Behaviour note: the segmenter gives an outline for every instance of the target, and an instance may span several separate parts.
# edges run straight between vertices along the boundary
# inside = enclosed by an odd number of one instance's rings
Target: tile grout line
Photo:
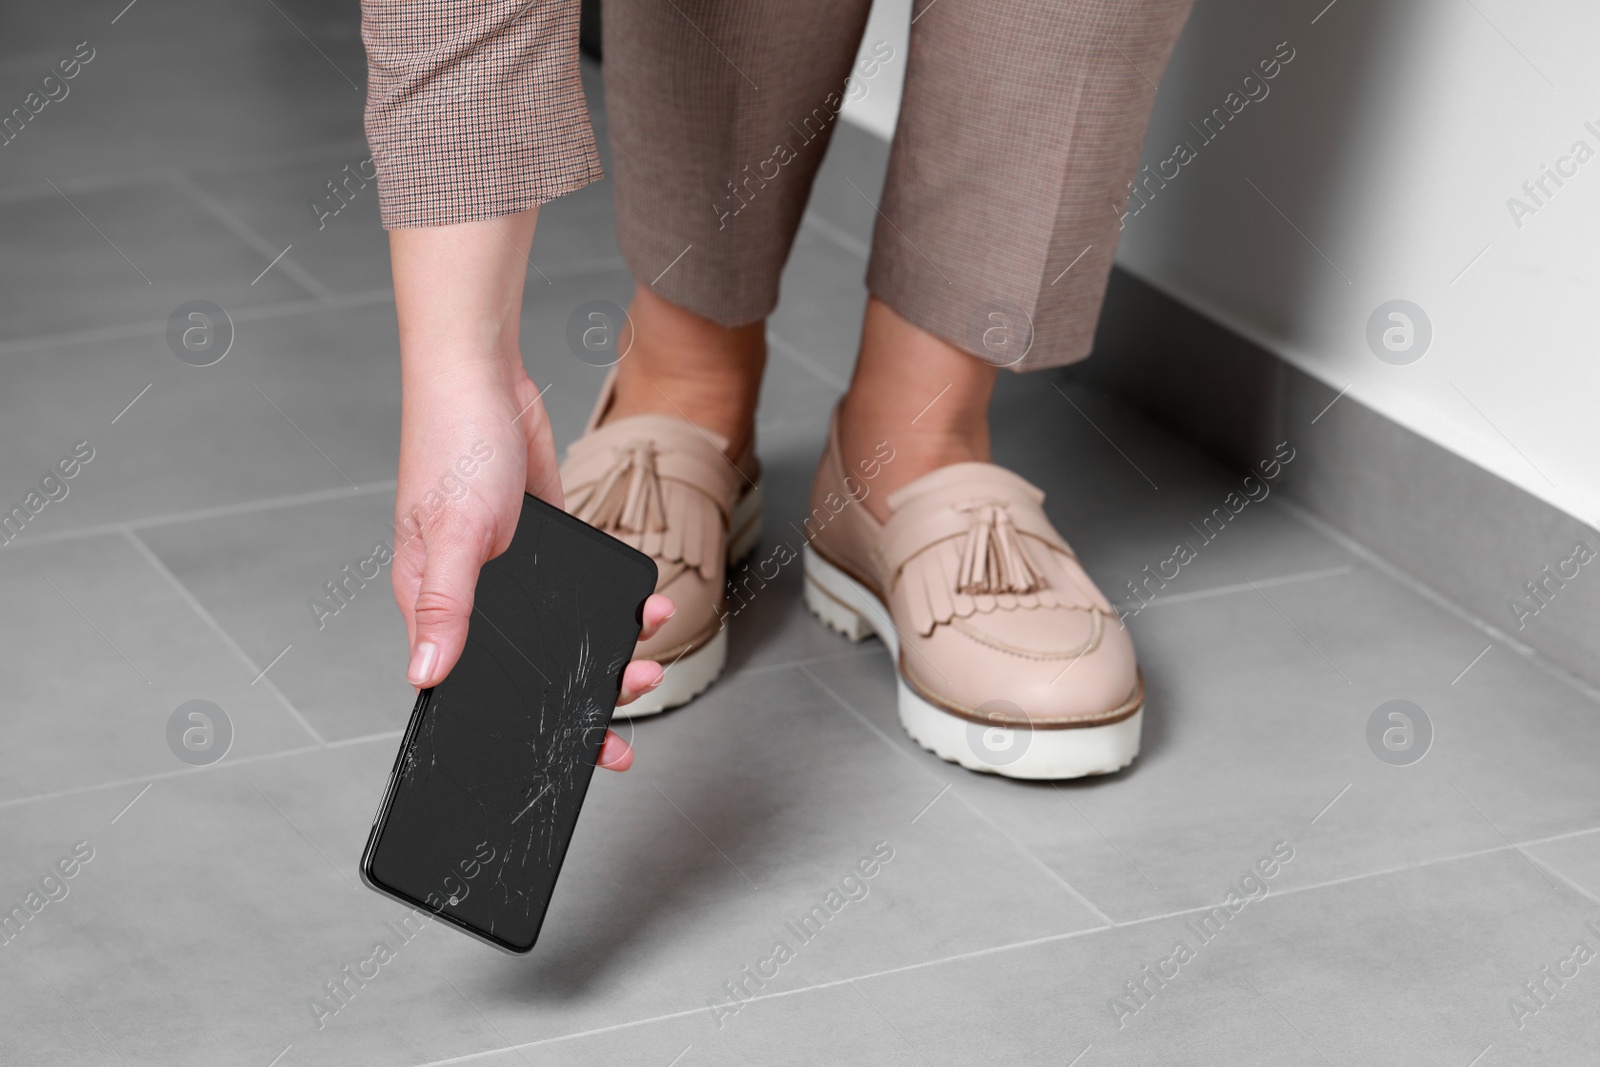
[[[173,175],[168,184],[195,202],[236,237],[258,253],[268,258],[279,254],[267,239],[212,194],[190,178],[186,173],[178,172]],[[319,301],[328,301],[335,293],[290,257],[281,267],[281,272],[303,288]]]
[[[0,358],[30,354],[55,348],[145,337],[159,338],[166,329],[166,322],[145,321],[31,336],[0,341]],[[242,307],[228,312],[234,323],[263,321],[390,303],[394,300],[392,287],[343,294],[331,293],[324,299],[313,297]],[[619,256],[611,256],[574,261],[545,268],[545,274],[552,279],[571,279],[613,271],[625,265]]]
[[[382,740],[391,740],[403,737],[406,732],[404,728],[395,728],[397,729],[326,742],[322,747],[327,750],[356,746]]]
[[[134,339],[139,337],[160,338],[165,332],[166,322],[123,322],[115,325],[0,341],[0,357],[27,355],[56,348]],[[309,297],[239,308],[228,312],[234,323],[266,321],[334,310],[344,310],[393,302],[392,287],[330,297],[325,300]]]
[[[130,528],[124,526],[120,531],[133,546],[174,588],[197,616],[207,623],[231,650],[255,673],[257,682],[265,681],[266,686],[319,747],[326,747],[326,742],[299,710],[265,674],[245,651],[142,539]]]
[[[1129,920],[1111,927],[1097,927],[1049,935],[966,952],[775,993],[753,995],[741,1003],[784,998],[902,973],[1054,943],[1208,911],[1217,905],[1209,904],[1192,908]],[[1532,846],[1557,840],[1600,832],[1597,827],[1428,860],[1406,867],[1392,868],[1280,891],[1261,899],[1266,900],[1424,868]],[[592,1029],[421,1064],[415,1067],[444,1067],[507,1052],[603,1034],[705,1013],[708,1009],[699,1007]]]
[[[1295,501],[1285,499],[1280,502],[1282,506],[1305,525],[1320,533],[1440,609],[1484,634],[1563,683],[1593,703],[1600,704],[1600,689],[1545,657],[1534,648],[1516,639],[1443,594]]]
[[[970,811],[1008,842],[1016,851],[1029,860],[1108,928],[1120,925],[1040,859],[966,799],[963,794],[951,790],[958,800]],[[938,777],[912,753],[897,745],[855,708],[843,699],[820,679],[807,666],[798,669],[841,707],[853,716],[894,751],[909,760],[919,769],[937,781]]]
[[[1097,927],[983,948],[934,960],[918,962],[867,974],[833,980],[782,992],[754,995],[743,1000],[742,1004],[789,997],[844,986],[851,983],[963,960],[991,955],[1096,933],[1109,928]],[[534,1041],[442,1060],[430,1061],[417,1067],[442,1067],[505,1052],[583,1038],[706,1013],[708,1008],[699,1007]]]
[[[357,736],[235,759],[225,759],[216,763],[193,768],[157,773],[78,786],[67,789],[0,800],[0,809],[40,801],[44,801],[208,771],[218,768],[348,747],[403,737],[404,728]],[[816,657],[800,662],[759,668],[752,672],[736,672],[727,676],[729,681],[783,670],[853,658],[865,658],[870,652],[844,653],[830,657]]]
[[[216,763],[165,772],[157,772],[143,776],[79,786],[53,792],[0,800],[0,809],[123,787],[207,772],[237,765],[245,765],[294,756],[312,754],[379,741],[403,737],[404,729],[388,731],[329,742],[323,745],[308,745],[233,759],[224,758]]]
[[[1252,586],[1249,581],[1165,596],[1157,596],[1143,606],[1151,608],[1166,604],[1180,603],[1252,591]],[[1355,569],[1351,564],[1302,572],[1254,581],[1254,587],[1269,588],[1306,582],[1348,574]]]
[[[1030,850],[1025,847],[962,794],[956,793],[956,799],[1010,843],[1016,850],[1033,863],[1093,914],[1111,929],[1123,925],[1103,911]]]
[[[43,535],[24,540],[20,538],[6,547],[27,548],[107,535],[116,535],[126,530],[158,529],[167,526],[300,506],[317,503],[375,495],[396,489],[396,481],[391,479],[383,482],[368,482],[365,487],[354,489],[343,486],[275,497],[268,497],[236,503],[117,522],[111,522]]]
[[[239,155],[201,163],[187,169],[196,173],[207,174],[245,171],[252,172],[273,168],[336,160],[353,151],[367,151],[367,141],[363,138],[322,144],[303,148]],[[98,193],[153,186],[167,182],[177,169],[169,167],[156,167],[144,170],[102,172],[69,178],[59,184],[71,192]],[[51,196],[47,186],[27,183],[0,186],[0,204],[20,203]]]
[[[144,783],[166,780],[196,774],[207,773],[217,768],[254,763],[283,757],[325,751],[324,747],[319,745],[309,745],[280,751],[233,759],[225,758],[213,764],[148,774],[143,776],[74,787],[53,792],[0,800],[0,809],[20,806],[26,804],[82,795]]]
[[[1516,852],[1521,854],[1523,849],[1600,832],[1600,826],[1583,829],[1520,842],[1511,842],[1422,861],[1412,864],[1381,869],[1281,890],[1277,895],[1288,896],[1396,874],[1404,874],[1430,867],[1506,852]],[[1217,905],[1205,906],[1134,921],[1141,922],[1208,911]],[[1522,853],[1524,860],[1530,858]]]

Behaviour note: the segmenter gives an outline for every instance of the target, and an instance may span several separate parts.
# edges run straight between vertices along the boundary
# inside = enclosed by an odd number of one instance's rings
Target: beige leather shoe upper
[[[807,529],[813,549],[885,603],[900,637],[900,670],[907,683],[924,699],[960,717],[987,724],[1008,724],[1042,729],[1103,725],[1131,716],[1142,704],[1142,687],[1129,634],[1042,510],[1044,493],[1014,473],[989,463],[961,463],[935,470],[888,495],[889,521],[880,525],[859,501],[874,489],[862,471],[846,471],[840,458],[836,428],[830,428],[829,444],[814,480]]]
[[[722,615],[729,530],[736,502],[757,474],[753,455],[738,468],[723,455],[724,439],[683,419],[661,415],[631,416],[596,426],[609,400],[609,384],[587,432],[570,446],[560,472],[569,512],[646,553],[656,561],[659,573],[656,591],[670,596],[677,610],[653,638],[640,644],[636,655],[667,664],[700,647],[718,632]]]

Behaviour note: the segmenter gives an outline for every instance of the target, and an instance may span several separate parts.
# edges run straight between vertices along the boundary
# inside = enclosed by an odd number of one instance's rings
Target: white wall
[[[1600,521],[1600,223],[1600,6],[1586,0],[1407,0],[1309,0],[1200,0],[1164,81],[1143,158],[1154,169],[1184,140],[1198,153],[1142,207],[1131,202],[1118,258],[1125,268],[1387,416],[1588,522]],[[1383,362],[1369,349],[1365,328],[1374,309],[1393,298],[1415,302],[1432,321],[1433,339],[1425,357],[1406,366]],[[1207,144],[1192,129],[1285,40],[1296,56]],[[896,109],[903,62],[883,72],[847,117],[886,134]],[[899,41],[888,27],[905,27],[907,0],[881,0],[865,39]],[[1521,188],[1567,156],[1563,186],[1546,177],[1540,206]],[[1506,202],[1515,195],[1535,211],[1515,220]],[[1581,140],[1595,156],[1579,165],[1571,150]]]

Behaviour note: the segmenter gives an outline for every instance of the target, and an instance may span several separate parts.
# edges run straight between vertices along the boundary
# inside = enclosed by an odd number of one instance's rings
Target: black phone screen
[[[643,603],[655,586],[656,567],[647,556],[528,495],[510,548],[481,569],[464,654],[447,679],[418,698],[362,861],[362,877],[372,888],[420,908],[506,951],[527,952],[538,936],[640,628]]]

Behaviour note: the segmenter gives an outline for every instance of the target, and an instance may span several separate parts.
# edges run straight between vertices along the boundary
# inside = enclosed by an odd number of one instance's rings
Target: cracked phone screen
[[[649,558],[532,497],[526,497],[512,545],[481,571],[464,654],[447,679],[419,697],[364,859],[362,872],[373,887],[421,907],[507,951],[531,949],[543,921],[639,631],[643,602],[655,586],[656,568]]]

